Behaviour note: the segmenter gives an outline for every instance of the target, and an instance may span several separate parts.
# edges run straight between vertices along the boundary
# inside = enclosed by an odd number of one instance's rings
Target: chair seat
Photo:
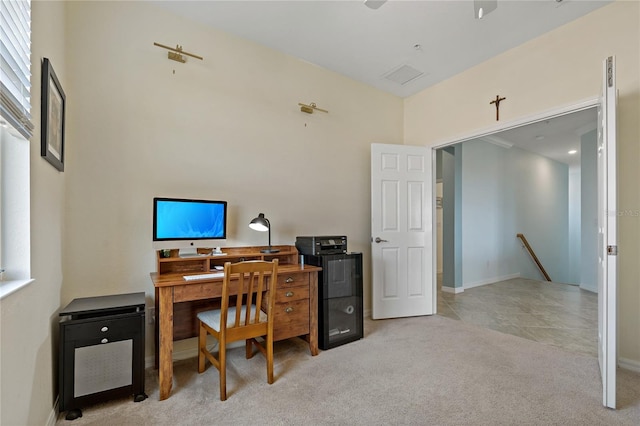
[[[197,314],[198,319],[213,329],[219,332],[220,330],[220,322],[221,312],[220,308],[215,310],[204,311]],[[236,307],[229,307],[227,315],[227,328],[233,328],[235,323]],[[251,313],[250,324],[254,324],[256,306],[252,303],[251,308]],[[260,310],[260,322],[267,322],[267,314]],[[242,320],[244,320],[246,311],[246,307],[242,306],[240,315]]]

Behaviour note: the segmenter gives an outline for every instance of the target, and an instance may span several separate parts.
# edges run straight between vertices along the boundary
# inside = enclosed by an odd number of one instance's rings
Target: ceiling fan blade
[[[386,1],[387,0],[364,0],[364,5],[372,9],[377,9],[381,7]]]

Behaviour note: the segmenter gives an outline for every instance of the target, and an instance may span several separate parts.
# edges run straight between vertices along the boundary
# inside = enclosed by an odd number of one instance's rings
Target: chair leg
[[[248,359],[252,358],[253,354],[253,339],[248,339],[245,341],[246,353],[246,359]]]
[[[267,375],[268,383],[271,384],[274,382],[273,361],[273,335],[268,333],[266,340],[267,364]]]
[[[226,346],[225,342],[219,342],[219,366],[220,388],[220,397],[221,401],[225,401],[227,399],[226,390]]]
[[[207,332],[202,323],[203,322],[198,321],[199,325],[198,346],[198,372],[203,373],[205,369],[205,362],[206,360],[203,351],[206,350],[206,340]]]

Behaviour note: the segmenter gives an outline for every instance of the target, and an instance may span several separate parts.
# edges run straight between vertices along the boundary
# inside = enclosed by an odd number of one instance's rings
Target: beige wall
[[[405,100],[405,143],[431,146],[454,140],[457,136],[469,136],[495,127],[495,107],[488,103],[498,94],[507,98],[500,106],[501,123],[513,122],[598,97],[601,84],[603,59],[615,54],[617,62],[617,81],[619,92],[618,149],[618,180],[619,211],[628,213],[619,217],[619,290],[618,295],[619,317],[619,355],[625,363],[640,369],[640,251],[640,192],[639,188],[640,132],[639,124],[640,110],[640,3],[624,1],[612,4],[534,40],[509,51]]]
[[[55,380],[57,365],[58,312],[61,304],[60,295],[62,284],[62,242],[64,230],[64,209],[66,173],[60,173],[40,156],[40,100],[41,62],[43,57],[49,57],[64,89],[69,85],[65,64],[64,15],[64,4],[56,2],[32,2],[32,87],[31,91],[33,123],[36,127],[31,142],[30,156],[31,200],[31,271],[35,282],[1,300],[1,368],[0,425],[41,425],[54,420],[52,408],[57,394],[57,384]]]
[[[310,64],[177,17],[143,2],[68,2],[67,26],[68,130],[66,229],[63,304],[77,297],[123,292],[146,291],[148,304],[152,306],[153,288],[148,274],[155,269],[155,255],[152,249],[152,197],[161,196],[228,200],[230,211],[227,245],[266,245],[268,235],[250,230],[247,223],[261,211],[271,220],[273,244],[293,244],[297,235],[347,234],[350,251],[365,251],[365,298],[369,299],[370,186],[369,181],[370,146],[371,142],[402,143],[403,100]],[[181,44],[185,50],[203,56],[205,61],[191,59],[185,64],[167,60],[167,50],[153,46],[153,41],[167,45]],[[315,102],[330,113],[302,114],[297,102]],[[147,330],[147,355],[152,355],[152,329]]]

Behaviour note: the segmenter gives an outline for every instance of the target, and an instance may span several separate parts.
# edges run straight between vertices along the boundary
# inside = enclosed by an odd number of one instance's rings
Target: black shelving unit
[[[144,400],[147,396],[144,392],[145,299],[145,292],[75,299],[60,312],[61,319],[60,325],[59,386],[59,412],[67,411],[66,419],[71,420],[82,416],[81,408],[86,405],[104,401],[113,398],[133,395],[135,403]]]
[[[363,337],[363,289],[362,266],[362,253],[344,253],[346,254],[304,255],[304,263],[319,266],[323,269],[319,274],[318,320],[319,324],[318,336],[320,348],[325,350],[364,338]]]

